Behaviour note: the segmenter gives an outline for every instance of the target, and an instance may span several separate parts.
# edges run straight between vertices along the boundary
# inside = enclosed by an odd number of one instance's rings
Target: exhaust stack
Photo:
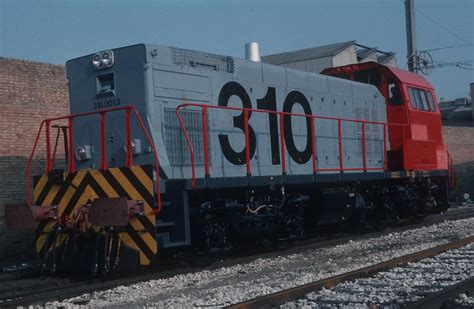
[[[259,46],[257,42],[251,42],[245,44],[245,55],[246,59],[255,62],[261,62],[259,50]]]

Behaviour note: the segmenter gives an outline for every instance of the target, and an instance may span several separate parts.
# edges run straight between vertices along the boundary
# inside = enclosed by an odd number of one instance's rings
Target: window
[[[425,91],[420,89],[416,89],[416,93],[419,104],[418,103],[419,108],[425,111],[429,111],[431,109],[429,109],[425,93]]]
[[[431,111],[436,111],[436,108],[433,96],[431,92],[430,91],[426,91],[426,93],[428,101]]]
[[[410,99],[411,104],[414,109],[419,109],[418,106],[418,100],[417,102],[416,97],[414,89],[410,87],[408,87]]]
[[[409,94],[412,107],[415,109],[426,111],[436,111],[436,109],[433,97],[430,91],[426,91],[422,89],[416,88],[408,87]]]
[[[400,105],[403,103],[402,96],[400,88],[400,86],[393,81],[389,81],[388,88],[389,99],[388,101],[390,105]]]

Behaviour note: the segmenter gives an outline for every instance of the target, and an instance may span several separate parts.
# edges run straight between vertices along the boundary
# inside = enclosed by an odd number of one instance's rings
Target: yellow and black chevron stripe
[[[135,250],[140,253],[140,265],[149,265],[158,252],[155,225],[155,215],[152,208],[154,201],[153,169],[151,165],[139,166],[110,168],[103,170],[81,170],[64,175],[64,180],[59,184],[51,177],[44,175],[36,178],[34,182],[34,206],[56,205],[62,222],[66,217],[71,217],[75,208],[88,203],[97,198],[110,197],[125,197],[131,200],[143,200],[145,215],[132,218],[129,223],[119,235],[124,245]],[[56,221],[38,222],[36,229],[36,250],[41,255],[51,249],[52,244],[48,244],[48,248],[45,248],[47,234],[56,225]],[[60,246],[66,239],[66,235],[59,235],[55,245]]]

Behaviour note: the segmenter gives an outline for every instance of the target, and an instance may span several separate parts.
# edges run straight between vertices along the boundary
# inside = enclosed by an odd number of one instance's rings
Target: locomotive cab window
[[[417,97],[421,103],[421,106],[422,110],[427,111],[431,110],[429,109],[425,93],[425,91],[420,89],[416,89],[416,93]]]
[[[411,104],[414,109],[419,109],[418,106],[418,100],[417,102],[416,97],[414,89],[412,87],[408,87],[408,90]]]
[[[400,85],[394,81],[389,80],[388,83],[388,89],[389,99],[388,101],[390,105],[402,105],[403,102],[401,88],[400,90]]]
[[[430,91],[426,91],[426,94],[427,98],[430,108],[431,111],[436,111],[436,108],[434,99],[432,93]]]
[[[425,111],[436,111],[436,109],[434,105],[434,101],[431,93],[422,89],[408,87],[411,104],[413,108],[418,110]]]

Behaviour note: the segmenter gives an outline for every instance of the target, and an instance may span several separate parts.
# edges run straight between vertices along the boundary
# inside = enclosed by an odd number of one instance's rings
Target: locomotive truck
[[[103,51],[68,61],[66,67],[70,98],[70,115],[43,120],[27,167],[28,201],[26,206],[8,205],[6,217],[12,227],[35,225],[37,251],[43,258],[45,267],[53,271],[61,265],[104,271],[153,263],[161,250],[190,247],[205,251],[225,250],[236,243],[259,239],[293,239],[302,237],[322,222],[343,222],[358,226],[368,224],[391,225],[405,218],[420,217],[447,209],[454,178],[449,154],[443,141],[440,116],[433,87],[420,75],[372,62],[327,69],[320,74],[305,72],[259,62],[180,48],[143,44]],[[45,174],[31,177],[30,168],[40,141],[44,141]],[[64,142],[64,166],[57,167],[60,135]]]

